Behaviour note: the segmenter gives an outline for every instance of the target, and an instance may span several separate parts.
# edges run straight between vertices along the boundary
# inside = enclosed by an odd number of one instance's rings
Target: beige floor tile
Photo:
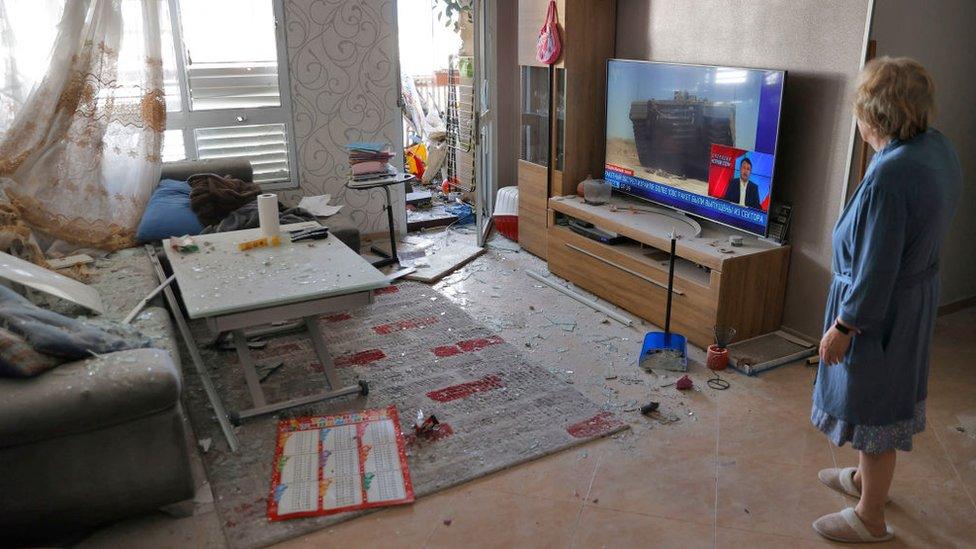
[[[569,547],[580,512],[581,503],[552,500],[491,491],[486,489],[466,489],[459,492],[450,512],[445,512],[445,518],[434,523],[434,529],[428,540],[428,547],[464,548],[508,548],[515,547],[538,548],[564,548]]]
[[[958,414],[934,415],[930,420],[928,428],[939,441],[945,450],[948,459],[961,480],[970,498],[976,499],[976,412],[972,415],[966,414]],[[963,425],[969,426],[968,430]],[[962,427],[963,431],[958,430]]]
[[[935,475],[928,478],[896,479],[891,493],[892,502],[886,509],[886,519],[898,536],[908,547],[972,547],[975,539],[973,529],[976,524],[976,511],[969,497],[965,494],[959,481],[954,478]]]
[[[660,403],[659,412],[645,418],[633,411],[631,420],[635,437],[630,443],[639,455],[653,454],[662,449],[674,450],[707,451],[714,448],[717,433],[719,408],[717,401],[719,397],[708,390],[679,391],[672,387],[665,387],[656,392],[652,391],[640,403],[653,400]],[[696,381],[704,382],[705,376],[696,376]]]
[[[751,531],[719,527],[716,532],[716,539],[715,548],[720,549],[739,549],[743,548],[756,549],[780,549],[784,548],[795,549],[802,549],[838,546],[825,539],[815,539],[811,538],[803,539]]]
[[[289,540],[275,546],[281,548],[364,547],[409,548],[424,546],[435,525],[449,516],[454,494],[450,492],[444,492],[420,499],[412,504],[385,509],[303,536]]]
[[[816,539],[817,535],[811,528],[811,523],[820,516],[840,509],[853,502],[822,485],[817,478],[817,468],[763,462],[738,456],[720,455],[718,475],[717,526],[806,539]]]
[[[927,429],[913,438],[913,448],[911,452],[899,452],[896,465],[896,479],[900,479],[936,476],[952,477],[954,472],[945,449],[931,428]]]
[[[606,509],[595,506],[588,505],[583,510],[573,541],[572,549],[623,548],[654,547],[662,549],[671,548],[692,549],[713,547],[713,527],[709,525]]]
[[[608,454],[602,459],[597,469],[588,503],[607,509],[633,512],[709,525],[713,523],[715,499],[715,455],[713,449],[697,450],[673,449],[659,447],[640,455],[615,456]]]
[[[219,526],[216,513],[211,512],[184,518],[176,519],[158,512],[123,521],[99,530],[76,546],[85,549],[125,549],[136,547],[150,549],[167,549],[175,547],[220,548],[225,546],[224,536]]]
[[[720,413],[719,455],[729,455],[759,463],[777,463],[817,469],[834,466],[827,438],[811,424],[808,415],[774,406],[766,407],[749,398],[748,405],[736,410]]]
[[[564,501],[581,502],[588,492],[598,461],[610,446],[610,440],[603,439],[541,458],[518,467],[512,468],[475,481],[473,484],[495,491]]]

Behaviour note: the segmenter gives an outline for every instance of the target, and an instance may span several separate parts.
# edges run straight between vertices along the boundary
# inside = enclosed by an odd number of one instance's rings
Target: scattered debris
[[[386,277],[388,282],[392,283],[396,280],[403,277],[413,273],[416,271],[416,267],[407,267],[388,273]]]
[[[279,236],[275,236],[271,237],[263,237],[256,239],[247,241],[239,242],[237,246],[239,251],[246,251],[257,248],[270,247],[275,247],[279,246],[281,242]],[[183,253],[185,253],[183,249],[177,248],[174,244],[174,248]],[[197,251],[195,248],[188,251]],[[195,243],[192,247],[196,248]]]
[[[259,382],[262,383],[268,379],[272,375],[284,366],[283,360],[278,362],[261,365],[256,366],[257,373],[259,374]]]
[[[686,369],[678,366],[684,361],[685,355],[681,350],[677,349],[653,349],[644,354],[641,359],[640,364],[641,369],[648,371],[655,369],[664,370],[681,370]]]
[[[190,253],[199,251],[199,247],[190,235],[185,235],[181,237],[175,237],[170,240],[170,244],[172,248],[180,253]]]
[[[90,264],[95,261],[92,257],[86,254],[79,254],[61,258],[51,259],[47,260],[50,268],[54,270],[66,269],[74,266],[81,265]]]
[[[126,316],[122,321],[122,324],[130,324],[149,302],[153,298],[160,293],[170,284],[175,280],[176,276],[174,273],[153,290],[134,307]]]
[[[648,415],[655,412],[659,409],[660,403],[655,401],[652,401],[645,405],[640,408],[640,413],[643,415]]]
[[[435,435],[440,423],[433,414],[425,417],[423,410],[418,410],[415,423],[414,424],[414,433],[417,439],[426,439],[433,438]]]
[[[206,438],[198,440],[198,444],[200,448],[203,453],[207,453],[212,445],[212,438]]]
[[[715,371],[715,376],[707,380],[706,382],[709,387],[716,390],[725,390],[730,387],[730,383],[726,380],[722,378]]]
[[[448,518],[443,520],[443,524],[446,526],[451,526],[452,522],[452,519]]]
[[[688,374],[684,375],[675,382],[676,389],[681,390],[687,390],[692,389],[694,384],[691,378],[687,375]]]
[[[532,278],[547,285],[556,290],[595,310],[602,312],[612,319],[627,326],[633,326],[633,321],[625,316],[613,310],[608,307],[588,298],[541,275],[532,271],[526,271],[527,275]]]

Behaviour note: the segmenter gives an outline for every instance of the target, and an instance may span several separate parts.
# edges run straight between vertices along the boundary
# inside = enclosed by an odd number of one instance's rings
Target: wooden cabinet
[[[562,41],[562,56],[553,67],[544,66],[536,60],[536,40],[546,15],[548,0],[519,0],[519,58],[521,76],[520,153],[518,165],[520,246],[534,254],[546,259],[547,220],[546,207],[549,196],[574,194],[577,184],[589,175],[602,176],[604,163],[605,127],[606,63],[614,54],[616,0],[557,0],[557,13]]]
[[[612,213],[606,206],[591,206],[569,197],[556,197],[549,200],[550,216],[547,243],[549,270],[556,275],[659,326],[663,326],[666,304],[670,242],[659,225],[652,225],[647,214],[634,214],[622,209]],[[733,248],[727,244],[727,237],[733,231],[718,227],[705,227],[699,237],[678,239],[672,305],[672,329],[696,345],[706,347],[713,342],[713,326],[734,327],[738,341],[779,329],[782,315],[790,247],[767,244],[753,237],[744,237],[744,246]],[[631,239],[630,244],[606,245],[579,235],[560,223],[569,218],[582,220]],[[617,196],[614,201],[619,206],[625,206],[633,200]]]

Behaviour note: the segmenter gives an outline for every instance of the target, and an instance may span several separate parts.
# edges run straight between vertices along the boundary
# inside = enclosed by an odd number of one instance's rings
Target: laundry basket
[[[502,187],[497,193],[495,203],[495,209],[493,215],[494,224],[499,233],[514,241],[518,242],[518,199],[519,191],[517,186]]]

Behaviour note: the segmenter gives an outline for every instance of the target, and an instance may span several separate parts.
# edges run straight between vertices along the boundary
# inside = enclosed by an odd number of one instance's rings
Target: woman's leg
[[[854,479],[861,489],[861,498],[855,509],[857,514],[873,534],[879,536],[884,534],[885,526],[884,509],[896,464],[896,450],[892,449],[878,454],[870,454],[863,452],[859,452],[859,467]]]

